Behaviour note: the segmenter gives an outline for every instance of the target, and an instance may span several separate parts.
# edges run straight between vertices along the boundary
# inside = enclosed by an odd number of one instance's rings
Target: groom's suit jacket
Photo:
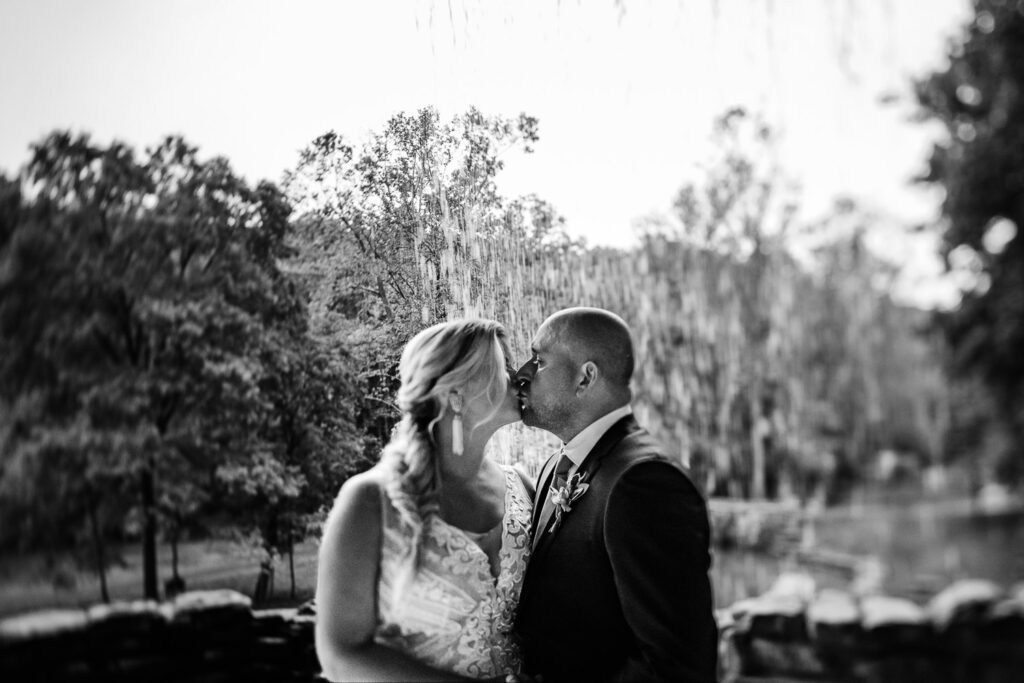
[[[551,457],[539,474],[534,516],[536,543],[525,575],[515,627],[521,638],[526,672],[542,675],[545,683],[561,681],[715,681],[718,643],[709,576],[709,525],[705,501],[682,467],[665,457],[661,448],[630,414],[613,425],[601,438],[577,471],[588,472],[589,489],[576,501],[554,533],[537,527],[558,457]]]

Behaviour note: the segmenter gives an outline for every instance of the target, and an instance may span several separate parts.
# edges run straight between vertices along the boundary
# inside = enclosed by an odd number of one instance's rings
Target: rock
[[[253,612],[254,619],[260,620],[263,619],[272,619],[289,620],[301,613],[295,608],[276,608],[272,609],[261,609]]]
[[[857,654],[862,633],[861,626],[862,615],[854,597],[848,593],[832,589],[826,589],[819,594],[815,601],[810,604],[806,612],[809,634],[820,659],[828,670],[835,673],[847,672]]]
[[[297,637],[312,642],[314,636],[316,619],[314,616],[302,615],[296,615],[288,620],[289,626],[289,631]]]
[[[1010,597],[993,604],[987,613],[985,621],[979,626],[979,637],[997,646],[1012,645],[1024,655],[1024,599],[1017,597]]]
[[[861,625],[863,630],[865,644],[870,649],[877,651],[915,650],[930,640],[934,632],[923,608],[908,600],[887,596],[867,596],[861,600],[860,607],[862,615]]]
[[[251,598],[232,590],[213,590],[182,593],[172,603],[172,623],[178,625],[186,623],[214,633],[220,633],[227,637],[231,629],[252,622]]]
[[[85,611],[78,609],[51,609],[37,611],[5,619],[0,622],[0,679],[7,681],[36,680],[42,681],[59,680],[79,680],[90,675],[94,653],[90,647],[89,621]]]
[[[974,624],[981,621],[994,603],[998,601],[1002,595],[1000,588],[991,581],[979,580],[962,580],[956,582],[939,593],[930,601],[927,611],[932,621],[939,630],[944,630],[956,623]]]
[[[965,680],[951,673],[942,660],[920,653],[897,652],[888,656],[860,659],[854,665],[851,675],[845,676],[841,680],[863,681],[869,683],[893,683],[916,682],[942,683]]]
[[[1009,619],[1024,618],[1024,598],[1020,597],[1010,597],[993,604],[988,614],[989,620]]]
[[[126,601],[93,605],[86,611],[89,621],[93,627],[108,627],[114,625],[120,628],[135,630],[147,630],[157,624],[165,624],[169,615],[168,610],[162,609],[157,602],[150,600],[140,600],[136,601]]]
[[[175,613],[212,608],[243,608],[251,611],[252,602],[250,598],[236,591],[227,589],[196,591],[184,593],[176,597],[173,602]]]
[[[33,612],[0,620],[0,645],[47,638],[84,632],[88,626],[89,620],[86,611],[79,609],[52,609]]]
[[[862,627],[867,630],[872,630],[892,626],[916,626],[926,623],[927,619],[925,612],[921,607],[909,600],[881,595],[863,597],[860,605],[862,614]]]
[[[287,623],[295,613],[295,609],[272,609],[268,610],[261,610],[253,612],[253,625],[254,636],[259,637],[268,634],[279,634],[287,629]]]
[[[731,609],[735,622],[736,632],[746,636],[778,640],[797,640],[806,639],[806,624],[803,611],[806,604],[800,599],[792,596],[767,594],[738,602]]]
[[[140,600],[94,605],[87,610],[92,652],[102,659],[106,659],[108,654],[116,652],[123,656],[129,655],[136,657],[149,655],[157,648],[166,645],[165,640],[158,635],[167,629],[170,619],[170,612],[153,601]]]
[[[851,625],[860,626],[862,616],[856,600],[851,594],[835,589],[824,589],[808,607],[807,614],[809,623],[816,625],[834,625],[838,626]]]
[[[796,642],[784,642],[755,638],[750,641],[744,670],[750,672],[770,672],[773,676],[779,674],[803,677],[817,677],[825,672],[825,666],[810,643]]]
[[[806,611],[808,626],[812,638],[828,638],[836,635],[857,633],[861,630],[862,614],[853,596],[842,591],[830,589],[823,591],[808,607]]]

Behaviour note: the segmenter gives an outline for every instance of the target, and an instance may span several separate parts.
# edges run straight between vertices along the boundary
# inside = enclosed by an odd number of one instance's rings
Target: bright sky
[[[513,115],[524,111],[539,118],[541,139],[533,156],[510,155],[499,186],[507,196],[536,191],[566,216],[569,229],[594,244],[628,245],[635,218],[668,210],[675,192],[709,154],[707,139],[714,117],[737,104],[762,113],[781,134],[779,158],[787,174],[802,185],[802,219],[823,216],[836,196],[849,195],[907,225],[935,218],[940,196],[907,184],[923,168],[936,128],[908,122],[913,106],[909,79],[941,64],[945,42],[970,16],[969,0],[516,0],[382,0],[377,2],[224,0],[5,0],[0,28],[0,169],[13,174],[28,158],[28,145],[55,128],[86,130],[103,142],[116,137],[143,148],[171,132],[181,132],[206,155],[224,154],[247,179],[276,179],[297,161],[297,150],[329,128],[357,139],[395,113],[434,104],[446,117],[474,105],[487,114]],[[900,257],[922,272],[936,267],[920,239]],[[882,94],[898,95],[896,105],[879,105]]]

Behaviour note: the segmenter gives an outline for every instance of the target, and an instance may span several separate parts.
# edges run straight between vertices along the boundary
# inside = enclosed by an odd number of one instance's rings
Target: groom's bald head
[[[584,307],[578,307],[559,311],[548,318],[543,325],[549,326],[554,337],[580,363],[592,361],[612,386],[628,391],[629,384],[634,368],[635,355],[629,328],[619,316],[604,309]]]

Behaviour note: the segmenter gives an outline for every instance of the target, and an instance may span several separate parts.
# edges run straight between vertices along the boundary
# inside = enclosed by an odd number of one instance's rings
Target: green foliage
[[[978,373],[992,393],[992,403],[998,410],[997,424],[1007,435],[991,466],[994,475],[1019,479],[1024,475],[1024,460],[1020,455],[1024,441],[1024,293],[1024,241],[1020,234],[1024,218],[1024,6],[1008,0],[975,0],[974,19],[948,48],[948,65],[916,84],[923,118],[936,120],[944,126],[946,137],[935,145],[925,181],[940,185],[946,191],[943,206],[943,250],[948,262],[966,262],[973,272],[959,307],[941,321],[954,352],[952,366],[960,375]]]

